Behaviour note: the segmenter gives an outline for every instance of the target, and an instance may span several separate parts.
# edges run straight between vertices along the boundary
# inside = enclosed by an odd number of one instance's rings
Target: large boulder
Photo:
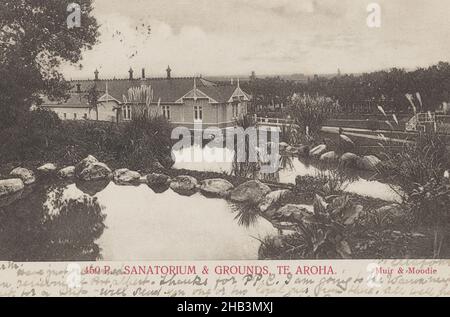
[[[151,173],[151,174],[145,176],[145,181],[143,178],[142,182],[147,184],[155,193],[162,193],[166,191],[169,188],[170,178],[168,175],[155,173]]]
[[[10,172],[10,175],[15,178],[20,178],[23,182],[25,185],[29,185],[35,182],[36,180],[34,173],[30,170],[25,168],[19,167],[17,167]]]
[[[90,165],[94,163],[97,163],[98,161],[94,156],[90,155],[89,155],[84,159],[79,162],[79,163],[75,165],[75,176],[77,176],[78,178],[82,171]]]
[[[269,216],[274,219],[281,221],[292,221],[299,222],[301,221],[308,222],[311,218],[313,214],[310,209],[306,208],[306,206],[302,205],[289,204],[269,213]]]
[[[271,190],[270,187],[256,180],[252,180],[244,183],[240,185],[231,192],[231,200],[235,202],[248,202],[256,204],[259,204],[264,198]]]
[[[63,168],[58,171],[57,175],[58,177],[63,179],[72,178],[75,176],[75,166],[69,166],[64,168]]]
[[[151,186],[164,186],[168,185],[170,178],[168,175],[156,173],[151,173],[146,176],[146,183]]]
[[[357,161],[357,167],[364,170],[375,171],[377,170],[377,165],[381,163],[381,160],[376,157],[377,156],[370,155],[369,156],[365,156],[361,158]]]
[[[271,192],[267,194],[261,202],[258,207],[261,212],[265,213],[265,212],[273,207],[278,201],[293,193],[289,190],[277,190]]]
[[[310,150],[309,155],[309,156],[317,158],[319,157],[327,151],[327,146],[324,144],[320,144],[322,145],[319,145]]]
[[[170,183],[170,188],[175,192],[179,194],[189,196],[193,195],[196,191],[198,184],[197,180],[193,177],[186,175],[182,175],[174,178]]]
[[[336,152],[332,151],[325,153],[320,156],[320,161],[328,163],[334,163],[338,161],[339,160],[339,156]]]
[[[57,169],[56,165],[52,163],[47,163],[37,168],[37,170],[40,174],[44,174],[45,175],[54,173]]]
[[[234,187],[229,181],[222,179],[208,179],[200,182],[200,190],[205,196],[220,197],[224,197],[222,198],[228,197],[228,196],[230,192]]]
[[[342,166],[349,167],[356,167],[358,162],[360,158],[359,156],[353,153],[348,152],[348,153],[343,154],[340,158],[339,161]]]
[[[16,179],[12,179],[0,180],[0,197],[2,197],[10,195],[18,192],[23,190],[24,188],[24,184],[21,178],[14,178]]]
[[[133,184],[138,183],[141,176],[138,172],[134,171],[130,171],[129,169],[124,168],[122,169],[118,169],[113,172],[113,179],[115,183],[120,184]]]
[[[89,165],[81,171],[78,177],[80,179],[84,181],[91,181],[105,179],[109,177],[111,173],[111,169],[105,164],[100,162],[96,162]]]

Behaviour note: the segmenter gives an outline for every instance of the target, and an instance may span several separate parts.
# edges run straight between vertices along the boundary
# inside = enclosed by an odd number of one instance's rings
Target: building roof
[[[125,102],[123,96],[128,96],[128,89],[135,87],[139,87],[143,85],[151,86],[153,91],[153,97],[152,102],[171,103],[176,102],[193,90],[194,86],[194,77],[188,77],[184,78],[164,78],[130,79],[89,80],[81,80],[71,81],[70,97],[67,102],[56,102],[52,101],[47,98],[43,98],[43,106],[65,106],[78,105],[85,108],[88,104],[86,94],[95,85],[100,93],[100,97],[104,97],[103,100],[112,98],[121,103]],[[227,103],[236,90],[237,86],[231,85],[218,85],[213,82],[203,78],[195,78],[195,84],[196,88],[218,103]]]
[[[49,107],[57,107],[78,108],[84,108],[89,107],[89,103],[86,94],[74,93],[70,92],[67,101],[61,100],[51,100],[44,96],[42,96],[43,101],[43,105]]]

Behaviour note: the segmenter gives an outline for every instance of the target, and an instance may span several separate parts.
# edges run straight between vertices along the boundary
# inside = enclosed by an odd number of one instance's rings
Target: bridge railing
[[[257,124],[263,125],[276,126],[289,126],[295,123],[294,122],[294,121],[290,119],[271,118],[261,117],[255,117],[256,120],[255,120]]]

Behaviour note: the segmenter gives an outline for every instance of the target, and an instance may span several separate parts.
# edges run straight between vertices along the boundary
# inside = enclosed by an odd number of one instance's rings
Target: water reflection
[[[112,183],[97,196],[104,206],[107,214],[106,223],[108,228],[101,237],[98,242],[102,249],[103,258],[109,260],[254,260],[258,258],[258,250],[260,242],[251,237],[264,237],[277,233],[276,229],[266,220],[258,217],[250,227],[240,226],[235,219],[236,213],[226,200],[207,198],[198,193],[190,197],[178,195],[170,189],[161,194],[154,193],[148,186],[144,185],[137,187],[121,187]]]
[[[85,195],[76,199],[68,197],[64,197],[65,187],[36,186],[33,192],[28,194],[26,199],[21,199],[7,206],[0,208],[0,256],[0,260],[23,261],[92,261],[100,258],[100,248],[95,242],[101,235],[105,228],[105,216],[96,198],[92,198]]]
[[[148,185],[132,186],[119,186],[110,181],[105,188],[105,183],[89,184],[61,184],[50,186],[38,186],[24,199],[20,199],[0,209],[0,261],[92,261],[101,259],[110,261],[187,260],[257,260],[260,240],[277,232],[270,222],[255,215],[238,217],[239,213],[226,200],[207,198],[198,193],[190,197],[181,196],[168,189],[163,193],[155,193]]]
[[[76,187],[84,193],[85,193],[91,196],[94,196],[106,188],[110,182],[109,180],[97,180],[95,181],[91,181],[85,182],[81,181],[76,183]]]
[[[298,176],[311,176],[315,177],[320,174],[334,169],[336,167],[325,166],[321,166],[315,162],[290,156],[280,156],[280,168],[277,173],[265,174],[259,172],[259,163],[239,163],[234,161],[234,150],[227,148],[212,148],[207,146],[203,148],[199,146],[193,146],[173,153],[176,159],[174,168],[181,169],[216,172],[250,178],[257,178],[269,182],[295,184],[295,178]],[[401,201],[401,197],[388,183],[376,178],[376,173],[365,171],[346,169],[347,183],[344,190],[348,192],[359,194],[365,196],[382,199],[389,201]],[[201,158],[207,156],[208,160],[196,162],[188,161],[192,158]]]

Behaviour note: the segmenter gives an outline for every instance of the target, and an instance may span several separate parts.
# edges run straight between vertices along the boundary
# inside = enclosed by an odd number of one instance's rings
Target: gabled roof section
[[[183,99],[195,99],[193,100],[200,99],[208,99],[210,103],[218,103],[218,102],[197,88],[198,89],[193,89],[190,91],[185,95],[175,102],[178,103],[182,103],[183,101]]]
[[[121,103],[123,103],[112,96],[108,93],[105,93],[105,94],[101,96],[98,100],[99,102],[103,102],[114,101],[120,104]]]
[[[231,102],[232,101],[234,97],[242,97],[244,101],[249,101],[250,99],[249,95],[242,90],[240,86],[236,87],[236,88],[231,96],[229,101]]]

